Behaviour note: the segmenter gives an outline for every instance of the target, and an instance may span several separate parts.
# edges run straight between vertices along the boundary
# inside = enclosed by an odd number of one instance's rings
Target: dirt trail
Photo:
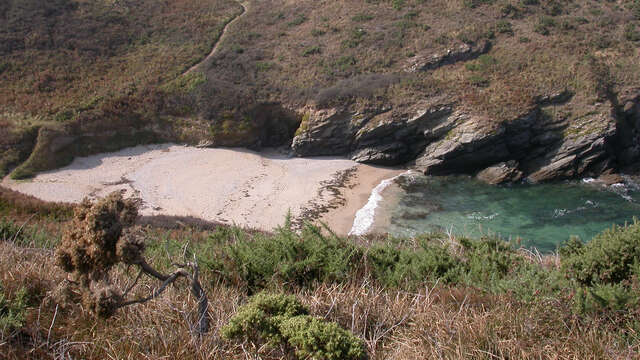
[[[242,7],[242,12],[226,24],[223,29],[221,34],[216,42],[213,47],[211,51],[204,59],[187,70],[183,75],[188,74],[198,69],[205,63],[213,57],[217,52],[220,46],[228,31],[229,27],[239,20],[243,16],[247,13],[248,9],[248,5],[247,5],[239,1],[238,0],[238,4]]]

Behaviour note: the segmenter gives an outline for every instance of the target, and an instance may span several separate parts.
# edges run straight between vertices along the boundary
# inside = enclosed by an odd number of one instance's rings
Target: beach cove
[[[47,201],[78,203],[86,197],[92,199],[104,196],[114,191],[122,191],[126,197],[141,198],[141,215],[191,216],[209,221],[268,231],[284,223],[286,215],[290,211],[293,219],[323,221],[340,235],[346,235],[351,228],[356,213],[367,201],[372,189],[384,179],[397,175],[404,171],[360,164],[347,159],[332,157],[296,158],[273,149],[257,152],[242,149],[200,148],[171,144],[135,146],[115,152],[76,158],[70,165],[56,170],[41,173],[31,179],[18,181],[5,178],[1,185]]]

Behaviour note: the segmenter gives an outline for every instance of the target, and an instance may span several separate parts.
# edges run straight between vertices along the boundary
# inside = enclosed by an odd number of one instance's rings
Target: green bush
[[[447,247],[431,244],[428,239],[421,239],[415,248],[409,248],[392,244],[375,245],[366,255],[368,263],[375,278],[386,286],[399,287],[413,287],[426,282],[444,281],[446,283],[459,282],[463,264],[452,256]]]
[[[366,13],[360,13],[358,14],[357,14],[352,17],[352,21],[359,22],[366,22],[371,20],[375,17],[371,15]]]
[[[623,311],[638,305],[640,298],[640,294],[635,290],[630,289],[620,284],[605,284],[582,288],[578,289],[574,298],[573,311],[579,314],[586,314],[599,312],[603,310],[616,311]]]
[[[466,7],[471,8],[475,8],[481,6],[481,5],[490,4],[494,3],[494,0],[463,0],[463,5]]]
[[[343,329],[337,324],[333,322],[327,322],[311,316],[304,315],[289,318],[283,321],[280,325],[280,330],[283,338],[287,339],[288,345],[295,349],[295,353],[298,359],[320,359],[335,360],[362,359],[366,358],[363,342],[349,331]]]
[[[234,339],[245,338],[256,343],[261,342],[265,342],[273,346],[277,345],[283,341],[283,337],[280,333],[280,324],[283,320],[296,316],[308,314],[308,309],[304,307],[293,295],[271,294],[262,293],[252,297],[248,303],[240,308],[236,315],[232,317],[227,325],[222,328],[221,333],[224,338],[229,339]]]
[[[596,284],[615,284],[630,280],[636,271],[640,256],[640,223],[634,221],[633,225],[623,226],[615,226],[594,237],[589,243],[583,244],[573,237],[559,249],[562,261],[562,267],[568,275],[580,283],[588,286]]]
[[[27,293],[25,288],[21,288],[13,297],[13,299],[9,299],[2,286],[0,283],[0,333],[3,337],[7,336],[24,325],[25,321],[27,305]]]
[[[340,328],[338,324],[322,320],[308,315],[308,310],[292,295],[261,293],[251,298],[247,304],[242,306],[239,310],[221,330],[222,337],[229,340],[248,340],[259,346],[264,344],[272,348],[279,348],[289,355],[293,354],[299,359],[362,359],[366,358],[363,342],[348,331]]]
[[[20,237],[20,227],[13,222],[3,217],[0,221],[0,241],[15,240],[19,240],[18,237]]]
[[[291,27],[300,25],[305,22],[307,21],[307,17],[305,15],[301,14],[299,15],[297,15],[294,19],[287,23],[288,26]]]
[[[521,259],[516,255],[509,244],[499,239],[493,238],[485,238],[478,241],[473,241],[463,238],[460,242],[464,250],[464,255],[467,259],[467,271],[466,278],[468,283],[481,286],[486,286],[507,276],[510,270],[514,269]]]
[[[511,35],[515,34],[514,33],[512,26],[512,25],[509,21],[505,20],[500,20],[496,22],[495,26],[496,32]]]
[[[550,28],[552,28],[556,26],[557,25],[556,21],[552,17],[546,16],[542,16],[539,20],[534,26],[534,31],[542,35],[546,36],[550,34]]]
[[[307,57],[313,55],[319,54],[321,53],[321,49],[320,46],[314,45],[316,46],[310,46],[305,48],[302,53],[302,56]]]
[[[346,240],[337,237],[324,235],[318,227],[311,225],[305,225],[300,235],[292,230],[290,225],[279,228],[274,235],[258,235],[253,239],[241,239],[223,249],[224,265],[223,271],[231,278],[238,277],[252,290],[265,287],[270,281],[277,280],[302,286],[309,285],[316,281],[333,281],[346,278],[352,270],[357,259],[361,254],[361,250]]]

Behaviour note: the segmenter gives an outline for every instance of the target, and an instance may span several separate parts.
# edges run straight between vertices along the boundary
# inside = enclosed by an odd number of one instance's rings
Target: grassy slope
[[[6,117],[16,123],[22,124],[30,118],[63,121],[70,120],[80,112],[94,108],[111,98],[126,94],[133,94],[173,79],[208,54],[217,39],[224,24],[239,11],[238,5],[232,1],[165,1],[157,0],[131,1],[80,1],[62,0],[42,2],[43,1],[10,1],[0,32],[5,45],[1,48],[3,73],[0,79],[0,97]]]
[[[578,105],[598,100],[600,87],[612,84],[614,90],[639,84],[638,38],[639,4],[634,1],[603,2],[589,1],[434,1],[413,0],[377,1],[352,0],[348,1],[302,1],[253,4],[238,30],[227,38],[208,75],[212,87],[219,81],[235,84],[228,96],[243,95],[246,102],[275,100],[301,105],[308,101],[344,103],[345,99],[335,99],[338,95],[355,96],[361,106],[389,103],[401,106],[440,92],[459,98],[470,107],[497,120],[509,119],[530,106],[536,96],[567,90],[577,93]],[[432,73],[414,74],[387,89],[388,81],[373,82],[363,74],[398,74],[416,56],[434,54],[466,42],[472,42],[489,38],[495,45],[484,61],[448,66]],[[344,88],[332,94],[324,90],[337,84]],[[246,96],[247,82],[255,92]],[[222,106],[232,107],[236,104],[223,100]]]
[[[378,238],[341,239],[321,234],[320,230],[309,226],[299,235],[282,228],[269,235],[224,227],[215,230],[147,228],[147,256],[161,271],[170,267],[171,258],[179,257],[186,241],[198,256],[203,284],[211,301],[212,331],[199,340],[192,338],[187,320],[192,314],[195,300],[185,296],[185,285],[175,286],[154,302],[125,309],[109,320],[96,319],[79,305],[60,296],[66,276],[55,264],[51,251],[69,213],[65,206],[43,203],[5,191],[0,196],[4,204],[0,229],[4,240],[0,242],[0,281],[4,295],[23,318],[20,324],[2,330],[0,352],[10,359],[23,357],[50,358],[62,354],[85,359],[124,358],[143,356],[192,359],[221,358],[242,358],[259,354],[264,359],[280,358],[281,354],[249,343],[241,344],[220,339],[219,330],[252,293],[264,289],[295,294],[311,309],[312,314],[340,324],[364,340],[371,359],[454,358],[458,359],[521,358],[632,358],[640,354],[638,292],[640,268],[632,262],[640,256],[639,225],[605,234],[590,247],[568,246],[557,256],[538,256],[491,239],[475,242],[435,234],[415,240]],[[30,222],[16,237],[21,220],[12,226],[9,221],[22,219],[31,212],[36,220],[49,225],[49,233],[34,232]],[[136,275],[122,266],[116,270],[118,287],[125,287]],[[157,284],[143,278],[136,294],[142,296]],[[614,264],[629,254],[625,268],[616,268]],[[601,273],[599,281],[583,275]],[[606,261],[598,249],[611,253]],[[0,312],[0,322],[8,316]]]
[[[205,74],[175,77],[207,54],[224,24],[241,11],[240,5],[230,0],[133,1],[59,0],[51,2],[34,0],[3,2],[1,37],[0,90],[0,123],[7,134],[0,141],[0,173],[9,170],[27,158],[37,140],[33,127],[46,123],[64,133],[107,132],[111,130],[131,133],[131,126],[154,128],[153,133],[140,136],[140,142],[159,140],[196,141],[217,136],[232,145],[253,143],[264,119],[255,118],[255,104],[276,102],[294,110],[312,102],[324,106],[349,104],[361,108],[391,105],[398,109],[435,94],[447,94],[492,121],[506,121],[530,108],[536,97],[570,89],[576,95],[558,116],[576,119],[589,112],[607,111],[599,106],[602,99],[622,89],[640,85],[640,59],[637,55],[640,38],[640,5],[637,0],[608,1],[432,0],[381,0],[245,2],[249,11],[230,28],[217,55],[201,68]],[[475,61],[447,66],[432,72],[407,75],[402,71],[412,59],[487,38],[495,45],[489,54]],[[74,155],[127,146],[136,140],[94,139],[49,160],[44,149],[21,170],[24,175],[63,163]]]
[[[99,131],[119,130],[126,121],[117,118],[134,118],[133,123],[151,123],[157,121],[163,90],[170,93],[180,86],[189,87],[197,78],[188,76],[178,83],[172,82],[191,66],[205,58],[218,38],[224,25],[242,11],[240,6],[232,0],[183,0],[175,1],[153,0],[131,1],[73,0],[30,1],[3,1],[0,13],[0,121],[4,133],[0,141],[0,175],[25,160],[34,147],[37,128],[45,125],[50,128],[60,129],[69,124],[86,128],[83,132],[92,132],[90,123],[107,123]],[[90,146],[84,145],[83,152],[93,151]]]

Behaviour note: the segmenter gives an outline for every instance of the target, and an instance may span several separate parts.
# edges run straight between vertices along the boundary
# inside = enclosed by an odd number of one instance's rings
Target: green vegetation
[[[602,233],[585,245],[577,239],[573,239],[560,249],[564,270],[580,283],[584,285],[629,283],[633,277],[640,277],[640,224],[636,220],[633,224],[622,227],[617,226]]]
[[[234,316],[230,319],[229,324],[222,328],[222,336],[227,339],[248,340],[257,345],[264,343],[273,348],[284,347],[290,348],[285,353],[294,353],[299,360],[308,358],[333,360],[344,359],[362,359],[366,357],[362,341],[351,333],[341,328],[336,323],[328,322],[308,315],[309,310],[292,295],[262,293],[250,298],[248,303],[242,306]]]
[[[20,329],[24,324],[26,319],[27,301],[27,295],[26,291],[23,287],[15,293],[13,297],[10,298],[0,283],[0,339],[5,339],[11,335],[16,330]]]
[[[85,214],[88,204],[76,211],[76,218],[67,226],[48,214],[55,204],[41,203],[8,192],[0,194],[0,200],[25,205],[4,211],[0,228],[4,234],[0,246],[0,281],[4,286],[0,300],[0,320],[10,331],[2,336],[23,341],[2,349],[12,359],[33,350],[46,359],[53,351],[43,344],[92,341],[90,346],[70,349],[70,354],[88,359],[135,354],[187,354],[199,346],[187,341],[193,334],[194,318],[189,315],[197,303],[197,298],[184,299],[184,282],[164,289],[162,300],[146,302],[129,311],[107,311],[109,320],[94,320],[85,310],[98,308],[88,302],[98,300],[104,310],[113,310],[108,299],[119,300],[116,307],[127,304],[124,297],[143,298],[159,286],[156,278],[140,277],[131,268],[143,258],[160,273],[175,268],[177,259],[185,258],[198,263],[201,283],[210,300],[208,316],[213,329],[199,338],[210,356],[225,358],[248,355],[271,359],[286,357],[305,359],[413,358],[423,355],[487,352],[497,357],[526,358],[525,354],[583,357],[596,354],[623,358],[639,346],[637,313],[639,304],[640,222],[607,230],[585,245],[573,239],[558,249],[558,255],[541,255],[492,237],[475,240],[431,233],[415,238],[366,237],[347,239],[333,235],[329,229],[308,224],[296,232],[288,222],[270,234],[220,225],[211,231],[190,227],[122,228],[113,224],[112,213],[130,220],[130,205],[109,207],[106,202]],[[67,290],[82,285],[65,281],[68,275],[57,266],[48,245],[34,239],[27,225],[19,232],[22,218],[47,220],[43,227],[50,229],[50,243],[59,243],[58,254],[72,254],[69,263],[89,270],[109,266],[108,280],[100,272],[85,273],[98,285],[89,287],[96,295],[81,299],[77,292]],[[427,334],[443,344],[453,331],[462,339],[445,350],[433,342],[419,341]],[[141,333],[145,331],[168,335],[141,337],[139,343],[121,340],[124,333]],[[61,244],[54,235],[62,225],[67,231]],[[82,231],[87,221],[94,224],[95,232]],[[126,235],[113,246],[116,231]],[[104,291],[118,286],[130,291]]]

